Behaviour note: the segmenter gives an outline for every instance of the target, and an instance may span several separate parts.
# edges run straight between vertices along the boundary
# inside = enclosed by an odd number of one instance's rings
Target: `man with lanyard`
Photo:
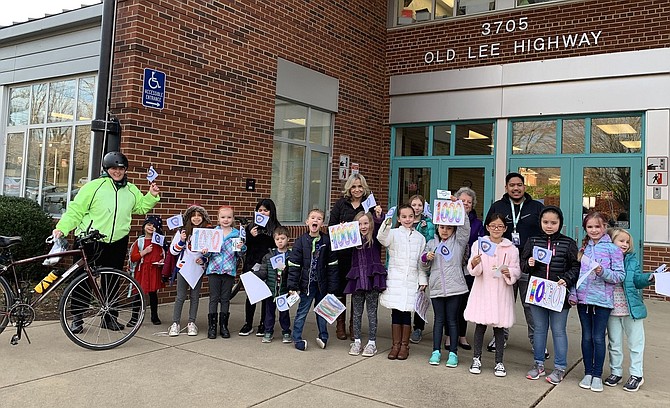
[[[493,203],[487,215],[487,219],[490,214],[499,213],[504,215],[507,226],[503,236],[511,241],[521,252],[528,238],[539,235],[541,231],[539,216],[544,207],[542,203],[533,199],[525,190],[524,178],[521,174],[513,172],[507,175],[505,179],[505,193],[500,200]],[[528,286],[529,275],[522,273],[520,278],[514,285],[515,300],[520,293],[526,321],[529,341],[533,345],[534,325],[530,307],[524,301]],[[495,351],[493,339],[486,348],[490,351]],[[505,334],[505,339],[509,338],[507,328]],[[544,356],[548,357],[546,351]]]

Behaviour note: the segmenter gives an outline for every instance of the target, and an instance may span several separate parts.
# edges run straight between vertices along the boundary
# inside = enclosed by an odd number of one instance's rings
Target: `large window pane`
[[[395,156],[428,156],[428,127],[402,127],[400,128],[396,128],[396,149]]]
[[[433,136],[433,156],[446,156],[450,155],[451,135],[451,125],[445,126],[435,126]]]
[[[43,124],[45,121],[46,113],[47,91],[47,84],[43,83],[41,84],[36,84],[32,86],[31,108],[30,123],[33,124]]]
[[[532,198],[542,202],[545,205],[552,205],[560,207],[560,191],[561,173],[560,168],[543,168],[535,167],[533,168],[519,168],[519,173],[523,175],[525,179],[526,189],[527,193],[531,195]]]
[[[28,148],[26,166],[26,174],[25,181],[26,185],[25,190],[25,196],[34,200],[37,200],[38,196],[39,184],[41,174],[42,162],[42,150],[44,146],[44,129],[31,129],[29,132]]]
[[[89,162],[91,138],[91,129],[90,125],[85,125],[83,126],[77,126],[75,131],[74,158],[74,166],[73,177],[71,181],[73,188],[73,197],[82,185],[89,181]]]
[[[455,155],[492,155],[494,144],[493,123],[486,123],[482,124],[468,124],[456,126],[455,151]]]
[[[423,196],[427,202],[431,202],[430,198],[431,168],[399,168],[399,181],[398,195],[396,203],[400,204],[408,202],[409,198],[414,195],[419,194]]]
[[[280,100],[277,99],[275,107],[275,137],[290,139],[300,141],[305,141],[307,113],[307,107]]]
[[[601,118],[592,118],[591,133],[591,153],[636,153],[641,151],[641,116],[633,117]]]
[[[298,222],[303,221],[302,207],[304,171],[305,147],[287,143],[275,141],[273,151],[271,194],[271,198],[277,203],[282,203],[277,206],[279,220],[283,222]]]
[[[454,0],[436,0],[435,3],[436,8],[435,13],[435,18],[444,18],[454,16]]]
[[[545,121],[513,122],[513,129],[512,154],[556,154],[556,120],[548,120]]]
[[[329,155],[326,153],[312,151],[311,156],[309,198],[307,211],[313,208],[318,208],[324,211],[327,211],[327,205],[326,201],[328,196],[328,192],[329,160]]]
[[[30,87],[24,87],[14,88],[10,90],[9,101],[9,106],[8,125],[13,126],[24,125],[28,124],[30,97]]]
[[[563,120],[562,125],[562,154],[583,154],[585,151],[585,139],[586,135],[585,130],[585,119],[578,119],[574,120]]]
[[[310,143],[317,144],[323,146],[330,146],[331,128],[331,116],[329,113],[320,111],[315,109],[311,109],[310,114],[310,120],[309,137]]]
[[[458,0],[458,15],[466,15],[494,10],[495,10],[495,1],[485,0]]]
[[[48,123],[55,123],[67,121],[73,121],[74,117],[76,82],[75,80],[66,80],[51,83],[49,87],[49,98]]]
[[[451,192],[455,194],[461,187],[469,187],[477,194],[478,200],[474,208],[480,219],[484,217],[484,202],[483,198],[485,191],[485,178],[486,180],[485,168],[481,167],[482,168],[449,168],[448,173],[448,187]]]
[[[20,196],[20,186],[22,169],[23,157],[24,133],[11,133],[7,135],[5,169],[5,173],[3,192],[4,195],[13,196]]]
[[[79,90],[77,106],[77,121],[88,121],[92,119],[94,109],[95,85],[95,77],[79,78]]]
[[[618,167],[600,168],[592,167],[583,169],[583,209],[584,213],[595,210],[603,213],[607,215],[610,221],[610,226],[620,226],[624,228],[629,228],[630,212],[631,182],[630,184],[631,171],[631,167]]]

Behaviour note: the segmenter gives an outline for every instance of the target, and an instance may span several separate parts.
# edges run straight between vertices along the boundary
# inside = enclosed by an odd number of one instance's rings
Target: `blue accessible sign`
[[[144,69],[142,102],[143,106],[160,109],[164,109],[164,102],[165,88],[166,74],[160,71],[148,68]]]

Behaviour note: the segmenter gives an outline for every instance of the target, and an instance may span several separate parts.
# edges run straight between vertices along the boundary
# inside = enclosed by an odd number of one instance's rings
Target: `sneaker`
[[[495,376],[500,377],[505,377],[506,375],[506,371],[504,366],[503,363],[497,363],[494,369],[494,372]]]
[[[295,342],[295,348],[300,351],[305,351],[307,348],[307,341],[305,340],[302,340]]]
[[[449,355],[449,357],[446,363],[446,367],[453,368],[457,367],[458,365],[458,357],[456,353],[450,352]]]
[[[608,386],[613,387],[617,385],[621,382],[623,376],[619,376],[612,374],[605,379],[604,384]]]
[[[591,385],[590,387],[591,391],[598,392],[602,392],[604,388],[603,387],[602,379],[599,377],[593,377],[592,380]]]
[[[291,335],[288,333],[284,333],[282,336],[282,343],[292,343]]]
[[[317,345],[322,349],[325,349],[327,344],[327,340],[322,340],[321,338],[317,337],[316,340]]]
[[[533,367],[527,372],[526,378],[530,380],[536,380],[545,375],[545,369],[543,365],[535,363]]]
[[[262,339],[262,343],[271,343],[273,339],[273,334],[271,333],[265,333]]]
[[[360,342],[352,342],[350,346],[349,355],[356,356],[358,356],[361,352],[362,346]],[[319,339],[318,338],[317,343],[321,340]]]
[[[195,323],[193,322],[189,322],[187,326],[187,335],[190,336],[197,336],[198,334],[198,329]]]
[[[370,357],[374,356],[377,352],[376,344],[368,343],[363,350],[362,355],[364,357]]]
[[[624,391],[634,392],[638,391],[639,388],[644,384],[644,380],[643,377],[633,376],[631,375],[626,383],[623,387]]]
[[[546,377],[546,381],[554,385],[556,385],[560,383],[564,377],[565,374],[565,370],[559,369],[554,369],[551,374]]]
[[[243,327],[240,330],[238,334],[241,336],[247,336],[253,333],[253,328],[250,324],[246,323],[245,323]]]
[[[579,387],[586,389],[590,389],[591,388],[592,380],[593,379],[592,375],[585,375],[579,384]]]
[[[469,369],[469,372],[473,374],[480,374],[481,372],[481,362],[479,357],[474,357],[471,365]]]
[[[173,337],[178,336],[180,332],[180,325],[177,323],[173,323],[170,327],[168,331],[168,336]]]
[[[422,330],[420,329],[415,329],[412,333],[410,337],[410,342],[417,344],[422,340]]]
[[[439,350],[434,350],[431,355],[429,362],[430,365],[439,365],[440,363],[441,358],[441,354]]]
[[[260,324],[257,329],[256,334],[257,337],[262,337],[265,335],[265,331],[264,326],[263,324]]]

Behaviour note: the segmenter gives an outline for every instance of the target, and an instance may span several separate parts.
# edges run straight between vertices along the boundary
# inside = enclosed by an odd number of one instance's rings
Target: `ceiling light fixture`
[[[603,124],[601,125],[596,126],[608,135],[625,134],[637,134],[638,132],[629,124]]]

